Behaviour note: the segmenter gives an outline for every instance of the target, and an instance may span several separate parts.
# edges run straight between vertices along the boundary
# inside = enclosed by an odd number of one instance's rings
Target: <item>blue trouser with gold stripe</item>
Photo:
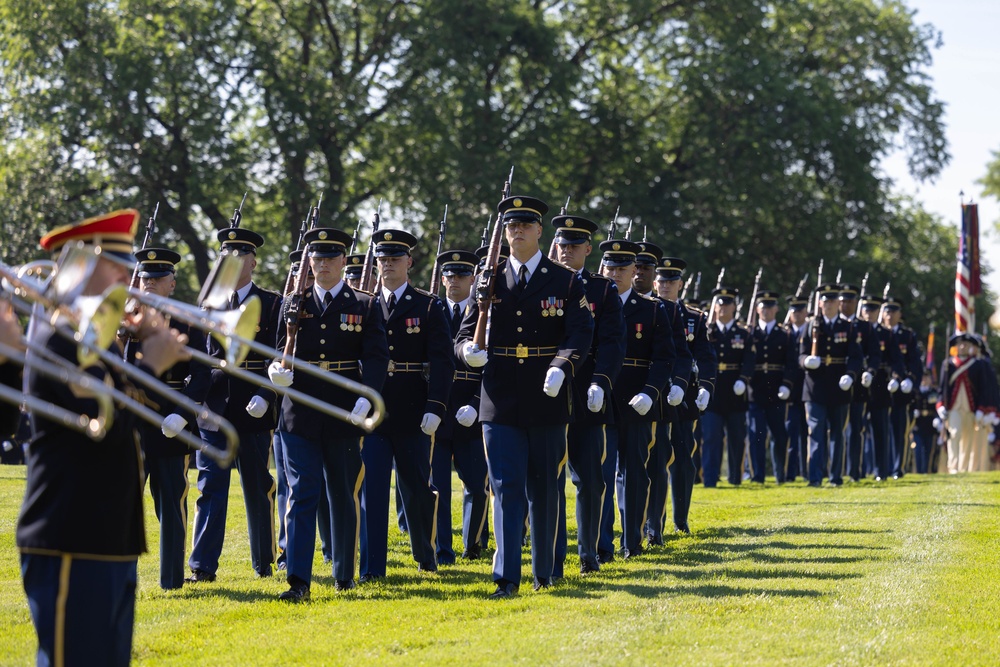
[[[618,447],[619,433],[617,426],[612,426],[606,429],[606,438],[605,457],[602,466],[602,476],[605,483],[605,493],[602,505],[598,551],[612,554],[616,551],[614,539],[614,529],[616,513],[615,495],[617,488]]]
[[[849,404],[827,405],[816,402],[806,402],[807,421],[809,428],[809,484],[820,485],[825,474],[829,476],[829,481],[834,484],[841,484],[844,462],[844,434]]]
[[[859,480],[864,477],[862,470],[862,460],[866,405],[865,401],[851,401],[849,409],[847,427],[847,455],[846,472],[853,480]]]
[[[689,531],[688,519],[696,471],[692,456],[695,450],[694,431],[694,421],[683,420],[678,423],[672,425],[670,429],[672,450],[674,458],[669,467],[674,527],[679,530]]]
[[[775,477],[777,483],[784,483],[786,476],[786,467],[788,447],[788,435],[785,423],[787,406],[783,403],[777,403],[765,406],[751,401],[748,412],[750,461],[752,474],[751,481],[764,483],[765,479],[768,431],[771,435],[770,454]]]
[[[493,494],[494,530],[497,547],[493,563],[493,579],[519,585],[521,580],[521,548],[526,502],[531,526],[532,571],[535,578],[546,583],[553,573],[558,519],[558,480],[567,457],[567,426],[563,424],[523,428],[505,424],[486,422],[483,427],[491,489]]]
[[[666,420],[656,422],[655,441],[650,453],[646,468],[649,479],[649,498],[644,533],[648,535],[650,544],[662,545],[666,511],[666,502],[669,489],[669,476],[668,467],[674,455],[671,440],[672,424]]]
[[[463,546],[467,550],[471,544],[478,544],[481,539],[485,524],[488,495],[488,473],[480,429],[472,429],[469,436],[445,439],[435,439],[432,461],[432,483],[439,493],[437,509],[436,551],[438,564],[450,564],[455,562],[455,554],[452,544],[452,517],[451,498],[452,462],[463,485],[463,525],[462,530]]]
[[[285,468],[289,485],[288,505],[285,516],[287,540],[287,577],[293,576],[305,583],[310,583],[315,550],[317,520],[327,522],[330,527],[333,578],[344,582],[353,579],[360,521],[360,494],[365,472],[362,462],[361,438],[324,438],[315,442],[286,432],[278,432],[282,439],[285,458]],[[320,511],[320,498],[324,494],[328,498],[330,510],[325,517]]]
[[[616,425],[619,431],[618,452],[618,470],[617,481],[618,503],[622,526],[621,547],[627,552],[636,552],[641,548],[643,536],[642,531],[645,522],[649,491],[649,478],[646,467],[654,441],[654,422],[625,422]]]
[[[567,551],[566,502],[566,469],[576,489],[576,518],[578,530],[578,552],[581,562],[586,561],[595,568],[599,567],[597,557],[602,508],[606,490],[602,469],[606,449],[604,425],[586,425],[570,424],[567,437],[568,463],[560,477],[557,487],[559,494],[559,516],[556,552],[553,576],[562,577],[564,573],[563,567]]]
[[[60,665],[65,667],[97,665],[114,667],[129,665],[132,643],[137,575],[137,556],[125,557],[121,560],[96,560],[64,555],[44,555],[21,553],[21,566],[23,584],[39,644],[36,660],[38,666]]]
[[[160,572],[159,585],[165,590],[181,588],[184,582],[185,570],[186,527],[187,523],[188,459],[187,455],[160,457],[156,456],[147,458],[145,462],[151,496],[153,500],[155,513],[160,525],[159,555],[160,561]]]

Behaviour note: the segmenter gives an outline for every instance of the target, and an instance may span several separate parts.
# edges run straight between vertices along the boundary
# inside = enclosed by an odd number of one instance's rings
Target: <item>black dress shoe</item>
[[[366,573],[359,578],[359,584],[363,585],[371,583],[376,581],[381,578],[379,575],[369,574]]]
[[[185,582],[192,583],[208,583],[216,581],[216,575],[203,570],[195,569],[185,580]]]
[[[533,583],[533,588],[536,592],[544,588],[549,588],[553,585],[550,578],[544,578],[540,579],[536,577]]]
[[[690,529],[687,524],[682,525],[684,526],[679,526],[675,525],[675,530],[684,534],[688,535],[692,534],[691,533]]]
[[[352,589],[355,587],[355,583],[353,579],[347,580],[336,580],[333,588],[337,591],[347,591]]]
[[[597,561],[587,560],[581,560],[580,567],[580,574],[584,575],[600,571],[599,570],[599,565]]]
[[[474,544],[464,551],[461,558],[468,560],[475,560],[481,557],[482,553],[482,550],[479,544]]]
[[[292,584],[289,590],[279,595],[280,600],[292,602],[304,602],[310,600],[310,592],[308,584]]]
[[[606,564],[610,563],[614,561],[614,553],[610,551],[598,550],[598,562],[601,564]]]
[[[436,573],[438,568],[437,567],[437,563],[433,561],[425,563],[418,563],[418,572],[425,572]]]
[[[257,576],[260,578],[265,578],[270,577],[273,575],[272,571],[270,567],[266,569],[256,571]]]
[[[822,486],[821,482],[809,482],[808,485],[809,487],[818,488]]]
[[[497,588],[489,597],[492,599],[501,599],[513,597],[517,595],[519,587],[515,584],[501,580],[497,582]]]

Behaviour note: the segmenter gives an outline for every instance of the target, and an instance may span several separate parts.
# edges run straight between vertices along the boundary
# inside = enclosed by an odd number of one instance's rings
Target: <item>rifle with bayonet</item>
[[[441,276],[441,264],[439,260],[440,256],[444,251],[447,225],[448,206],[445,205],[443,217],[439,224],[439,234],[437,250],[435,261],[432,271],[431,282],[429,292],[437,297],[440,288]]]
[[[141,251],[146,248],[151,242],[156,231],[156,220],[160,203],[157,202],[153,213],[147,222],[144,239],[140,248]],[[138,279],[139,263],[137,262],[134,268],[130,283],[131,288],[138,288]]]
[[[282,294],[287,296],[293,288],[295,277],[305,263],[305,258],[301,256],[298,262],[291,262]],[[300,227],[300,232],[294,253],[303,252],[304,237],[307,230],[307,221],[303,220]]]
[[[503,216],[498,213],[491,237],[490,242],[483,269],[479,275],[476,288],[476,297],[479,309],[478,318],[474,335],[473,342],[477,349],[482,350],[486,348],[486,331],[490,312],[492,305],[495,301],[496,283],[498,279],[498,267],[500,262],[503,236]],[[501,202],[510,196],[514,167],[512,166],[509,175],[502,188]]]
[[[359,283],[361,291],[373,292],[374,285],[372,283],[373,279],[374,267],[375,235],[378,231],[380,223],[380,211],[383,200],[380,199],[372,220],[372,231],[364,262]]]
[[[684,301],[689,288],[694,280],[694,274],[691,274],[686,281],[679,296],[679,301]]]
[[[757,322],[757,316],[756,301],[763,269],[761,266],[756,275],[753,289],[751,297],[748,303],[748,309],[746,321],[747,323],[747,328],[752,332]]]
[[[811,334],[811,356],[818,356],[819,337],[821,328],[821,321],[820,288],[822,285],[822,278],[824,263],[822,258],[819,264],[817,276],[817,284],[814,296],[813,313],[814,319]]]
[[[557,244],[556,241],[558,234],[558,230],[552,240],[548,253],[548,258],[554,262],[558,262]],[[566,215],[570,201],[570,196],[567,196],[565,203],[560,209],[559,216]]]
[[[620,206],[616,208],[616,211],[609,225],[607,239],[610,240],[614,239],[617,232],[617,227],[619,214],[620,210]]]
[[[716,315],[715,307],[718,297],[714,293],[709,308],[709,312],[707,324],[711,332],[711,325],[715,323]],[[722,267],[718,275],[715,290],[717,290],[721,288],[726,269]]]
[[[693,288],[692,301],[697,303],[699,299],[700,285],[703,272],[699,271],[696,276]]]

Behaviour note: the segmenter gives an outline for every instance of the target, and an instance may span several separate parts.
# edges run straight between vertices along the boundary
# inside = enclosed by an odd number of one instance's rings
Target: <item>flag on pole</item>
[[[934,357],[935,333],[935,326],[932,322],[929,328],[925,358],[925,372],[932,377],[935,385],[937,382],[937,372]]]
[[[975,328],[975,316],[974,297],[982,292],[979,256],[979,235],[978,204],[963,204],[961,232],[959,244],[955,285],[955,318],[956,332],[973,332]]]

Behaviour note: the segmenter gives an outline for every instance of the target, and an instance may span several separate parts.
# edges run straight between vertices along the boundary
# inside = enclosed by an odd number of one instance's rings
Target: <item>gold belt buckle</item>
[[[528,348],[523,345],[519,343],[516,347],[515,354],[516,358],[528,358],[529,354],[528,353]]]
[[[390,360],[388,364],[387,372],[391,373],[395,371],[395,367],[396,367],[395,361],[391,360]]]

